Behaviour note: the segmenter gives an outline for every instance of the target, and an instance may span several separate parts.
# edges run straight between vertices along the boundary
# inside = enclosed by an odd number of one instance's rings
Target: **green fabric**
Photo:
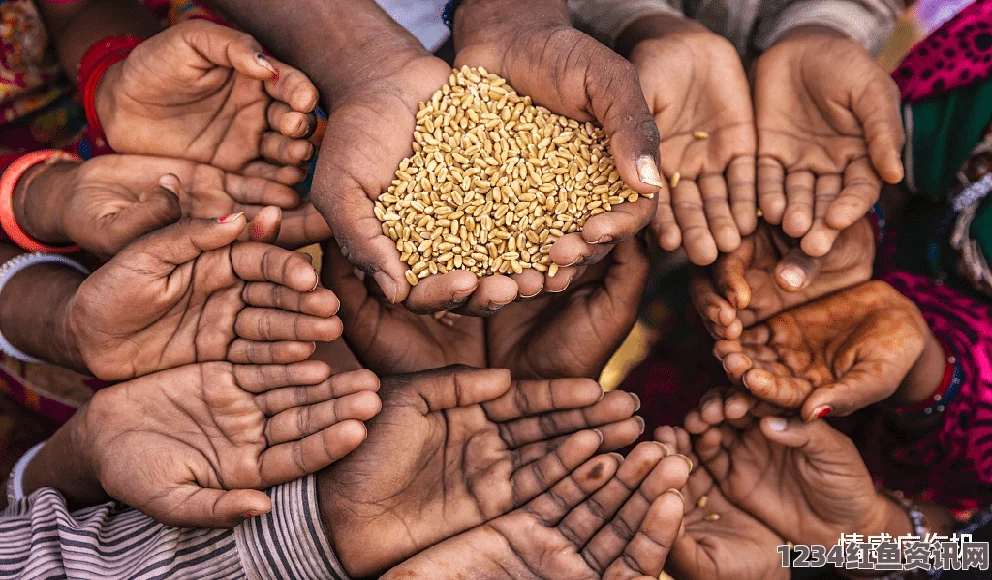
[[[912,103],[912,131],[913,181],[917,191],[933,199],[942,200],[949,187],[953,185],[955,176],[981,139],[992,115],[992,78],[931,98]]]
[[[986,260],[992,257],[992,195],[984,199],[980,204],[970,228],[971,238],[976,241],[982,253]]]

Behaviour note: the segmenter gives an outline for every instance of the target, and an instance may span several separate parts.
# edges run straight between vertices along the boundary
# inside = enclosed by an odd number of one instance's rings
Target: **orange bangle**
[[[22,249],[31,252],[44,252],[62,254],[77,252],[81,248],[77,245],[56,247],[43,244],[33,239],[23,231],[16,221],[13,203],[14,191],[20,179],[30,168],[40,163],[50,164],[59,161],[67,161],[82,162],[78,156],[60,151],[54,150],[42,150],[23,155],[13,162],[4,172],[0,180],[0,225],[9,238]]]

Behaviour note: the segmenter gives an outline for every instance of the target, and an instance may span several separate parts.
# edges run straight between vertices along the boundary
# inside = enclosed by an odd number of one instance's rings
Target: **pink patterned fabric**
[[[913,102],[986,79],[992,70],[992,0],[977,0],[916,45],[892,74],[899,87],[903,102]]]

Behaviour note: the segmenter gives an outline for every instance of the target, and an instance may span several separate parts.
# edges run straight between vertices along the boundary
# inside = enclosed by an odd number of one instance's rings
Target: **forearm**
[[[624,55],[620,42],[621,36],[637,21],[655,16],[668,16],[679,19],[685,18],[680,10],[671,2],[664,0],[569,0],[568,5],[576,26]]]
[[[108,497],[99,481],[87,451],[88,447],[85,440],[85,417],[88,407],[84,407],[78,412],[48,440],[26,467],[23,475],[22,484],[23,491],[26,496],[41,488],[52,488],[59,491],[72,509],[93,505],[107,500]]]
[[[532,27],[561,26],[571,27],[571,20],[566,2],[562,0],[463,0],[454,14],[454,40],[457,51],[468,44],[500,43],[505,44],[513,41],[506,37],[507,24],[511,24],[514,30],[527,29]]]
[[[335,102],[339,102],[353,84],[379,75],[384,61],[398,54],[427,54],[416,38],[391,19],[373,0],[300,0],[296,2],[265,3],[264,11],[255,0],[214,0],[213,4],[222,11],[228,19],[250,33],[277,57],[303,70],[317,86],[326,105],[333,110]]]
[[[71,79],[75,79],[75,73],[82,58],[91,45],[107,37],[130,34],[146,38],[160,31],[161,27],[153,14],[138,3],[131,0],[83,0],[71,3],[61,3],[39,2],[63,69]]]
[[[0,296],[0,332],[16,348],[29,355],[63,367],[83,372],[88,372],[76,345],[74,336],[68,324],[68,314],[77,289],[84,279],[82,274],[71,268],[55,264],[39,264],[27,268],[13,276],[4,286]],[[7,261],[21,252],[9,244],[1,244],[0,258]]]

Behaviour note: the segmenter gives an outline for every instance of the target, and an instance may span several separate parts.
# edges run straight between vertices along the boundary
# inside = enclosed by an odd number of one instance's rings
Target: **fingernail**
[[[294,131],[294,135],[297,137],[301,137],[305,133],[306,129],[306,125],[305,121],[301,119],[297,121],[296,128]]]
[[[640,429],[639,432],[639,436],[644,433],[646,427],[645,422],[643,418],[639,416],[635,416],[634,418],[639,425]]]
[[[395,282],[387,273],[380,271],[373,274],[374,279],[391,303],[395,303],[397,294],[397,287]]]
[[[264,55],[260,53],[256,53],[256,59],[258,63],[269,71],[274,75],[278,75],[278,71],[272,63],[270,63]]]
[[[685,499],[682,493],[677,489],[673,488],[670,488],[665,491],[665,493],[669,493],[675,495],[681,499],[684,504]]]
[[[316,280],[314,285],[312,289],[311,287],[311,292],[315,290],[316,290],[319,285],[320,281],[319,276],[317,273],[316,269],[314,269]]]
[[[781,418],[775,417],[769,419],[768,422],[769,426],[772,430],[781,432],[787,429],[788,425],[788,420]]]
[[[805,281],[805,274],[802,269],[796,266],[788,266],[783,268],[779,274],[780,278],[788,285],[793,288],[797,289],[801,287]]]
[[[638,411],[641,407],[641,403],[640,399],[637,395],[633,393],[629,393],[630,396],[634,399],[635,403],[635,407],[634,412]]]
[[[237,220],[239,218],[244,215],[244,212],[239,212],[227,215],[222,217],[217,220],[220,223],[225,223]]]
[[[178,177],[173,174],[166,174],[160,178],[158,182],[159,186],[168,191],[174,195],[178,196]]]
[[[590,243],[597,244],[599,244],[613,242],[615,238],[611,235],[605,235],[594,241]]]
[[[666,457],[672,454],[672,452],[669,446],[665,444],[658,441],[655,441],[655,443],[664,449],[664,456]]]
[[[540,294],[541,291],[539,289],[539,291],[533,294],[527,295],[520,295],[520,298],[523,299],[529,299],[534,297]]]
[[[821,419],[825,417],[831,413],[832,408],[828,406],[823,407],[819,407],[814,410],[811,420]]]
[[[259,515],[261,515],[251,512],[245,512],[243,515],[243,517],[247,519],[255,517]]]
[[[653,158],[649,156],[643,156],[637,160],[636,165],[638,176],[641,182],[650,185],[657,187],[662,187],[661,177],[657,166]]]
[[[691,473],[692,472],[694,468],[694,464],[692,460],[688,457],[680,453],[676,454],[675,455],[684,459],[688,465],[689,469],[689,473]]]
[[[593,431],[597,434],[599,438],[601,444],[605,439],[604,434],[598,429],[593,429]]]

